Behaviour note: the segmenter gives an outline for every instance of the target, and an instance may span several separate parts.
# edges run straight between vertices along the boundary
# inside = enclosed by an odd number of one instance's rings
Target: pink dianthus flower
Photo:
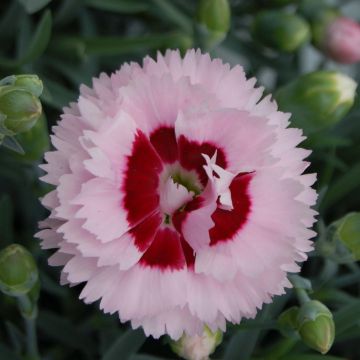
[[[99,300],[101,309],[108,313],[118,313],[121,322],[130,321],[134,328],[142,326],[146,334],[156,337],[167,334],[176,340],[184,333],[202,335],[205,324],[214,331],[218,329],[225,330],[226,320],[237,324],[243,318],[252,318],[263,304],[271,302],[274,295],[281,295],[290,284],[286,273],[299,271],[298,262],[304,261],[312,247],[314,215],[315,192],[311,187],[315,180],[315,174],[302,175],[309,163],[304,161],[310,151],[295,147],[304,140],[301,129],[288,128],[290,115],[278,111],[275,103],[267,96],[261,100],[263,89],[254,87],[255,79],[247,80],[241,66],[232,67],[199,51],[189,50],[182,59],[178,51],[167,51],[165,55],[158,54],[156,61],[148,57],[144,59],[143,66],[133,63],[124,65],[114,74],[93,79],[93,88],[81,86],[78,102],[65,109],[51,139],[56,150],[46,153],[43,180],[55,186],[41,201],[52,213],[41,225],[43,229],[38,233],[44,249],[57,248],[49,260],[49,265],[62,266],[61,283],[73,285],[85,282],[80,296],[87,304]]]

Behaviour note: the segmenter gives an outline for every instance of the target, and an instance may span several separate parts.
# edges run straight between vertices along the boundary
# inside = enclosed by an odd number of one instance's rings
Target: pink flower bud
[[[340,63],[351,64],[360,61],[360,24],[349,18],[343,17],[340,16],[330,23],[326,30],[323,45],[324,50],[331,58]]]

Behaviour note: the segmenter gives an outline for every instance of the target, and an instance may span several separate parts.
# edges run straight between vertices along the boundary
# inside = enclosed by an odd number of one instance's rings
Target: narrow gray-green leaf
[[[330,207],[339,201],[344,197],[353,191],[360,186],[360,163],[357,163],[349,169],[341,176],[329,187],[327,192],[319,209],[326,209]]]
[[[89,338],[77,328],[77,326],[70,321],[70,319],[63,317],[49,311],[40,311],[38,319],[38,326],[47,337],[52,339],[66,347],[72,349],[77,349],[87,353],[93,349],[93,344]]]
[[[19,0],[19,2],[23,5],[25,9],[28,13],[32,14],[40,10],[52,1],[53,0]]]
[[[335,324],[336,334],[339,335],[354,325],[359,323],[360,315],[360,301],[354,301],[354,302],[346,306],[344,306],[334,313],[334,320]]]
[[[20,356],[19,356],[8,348],[8,347],[0,343],[0,359],[13,360],[22,360]]]
[[[48,9],[42,17],[36,29],[26,53],[19,61],[22,64],[32,62],[42,55],[46,48],[50,40],[51,34],[52,20],[51,13]]]
[[[131,356],[137,352],[143,344],[145,342],[146,338],[144,334],[142,329],[135,330],[129,329],[123,334],[119,337],[102,358],[102,360],[126,360],[131,359]]]
[[[279,360],[346,360],[345,358],[327,355],[307,354],[301,354],[291,355],[287,354],[286,357],[283,357]]]
[[[1,144],[3,146],[21,155],[22,155],[25,153],[22,147],[15,137],[11,136],[6,136],[3,140]]]
[[[161,17],[164,21],[168,21],[176,25],[186,33],[192,33],[193,28],[193,24],[190,18],[189,18],[182,12],[177,8],[173,2],[166,0],[150,0],[154,4],[151,7],[151,12],[156,16]]]
[[[131,0],[86,0],[85,4],[91,7],[98,9],[103,10],[120,13],[133,13],[142,12],[148,10],[149,6],[151,5],[149,1],[135,0],[137,1]]]

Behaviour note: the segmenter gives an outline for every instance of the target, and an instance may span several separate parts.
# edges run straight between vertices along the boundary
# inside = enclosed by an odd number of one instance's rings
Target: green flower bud
[[[342,242],[351,253],[355,261],[356,260],[360,260],[360,213],[358,212],[356,213],[352,213],[348,214],[337,223],[336,237]]]
[[[264,45],[279,51],[288,52],[293,52],[310,39],[310,28],[307,22],[302,18],[296,14],[292,14],[279,10],[270,10],[261,12],[255,17],[252,30],[253,37]]]
[[[37,97],[40,97],[43,91],[43,84],[42,82],[37,75],[30,75],[26,74],[24,75],[12,75],[5,78],[0,81],[0,86],[9,85],[18,87],[23,89],[26,90],[32,94]]]
[[[214,333],[206,326],[202,335],[189,336],[184,334],[179,340],[170,342],[170,345],[173,351],[179,356],[187,360],[205,360],[209,359],[209,355],[213,353],[218,345],[222,342],[222,332],[218,331]]]
[[[282,335],[286,337],[297,338],[298,338],[297,325],[297,319],[299,311],[299,307],[297,306],[293,306],[281,313],[277,321],[278,328]]]
[[[24,151],[24,154],[19,154],[12,151],[8,153],[10,153],[12,157],[19,161],[24,162],[33,162],[41,160],[43,156],[44,152],[48,150],[50,146],[49,142],[49,138],[46,119],[44,115],[42,115],[33,127],[28,131],[20,134],[16,136],[17,141],[20,143]]]
[[[17,244],[13,244],[0,251],[0,290],[6,294],[12,296],[21,296],[31,291],[38,279],[38,270],[35,262],[30,252],[26,250],[23,246]]]
[[[2,88],[0,92],[0,112],[7,117],[3,121],[4,126],[15,134],[27,131],[33,127],[40,116],[42,111],[42,107],[40,102],[37,97],[27,90],[20,88],[9,86],[6,89]]]
[[[335,71],[319,71],[304,75],[279,89],[275,96],[281,110],[292,113],[292,122],[294,126],[303,128],[306,133],[314,132],[335,124],[345,116],[353,105],[357,86],[356,82],[347,76]]]
[[[204,32],[210,39],[213,44],[220,42],[224,39],[230,27],[231,13],[230,6],[228,0],[200,0],[199,3],[197,16],[199,24],[202,26]]]
[[[335,326],[331,312],[325,305],[320,302],[315,300],[311,300],[302,305],[297,317],[297,324],[299,335],[304,343],[311,348],[323,354],[326,354],[332,346],[335,336]]]

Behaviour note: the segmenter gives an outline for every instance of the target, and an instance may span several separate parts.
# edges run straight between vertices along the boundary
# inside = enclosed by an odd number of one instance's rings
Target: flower
[[[73,285],[85,282],[80,298],[89,303],[100,300],[100,308],[109,313],[118,313],[121,322],[130,321],[133,328],[142,327],[147,335],[158,337],[166,333],[174,339],[180,338],[184,332],[188,335],[202,334],[205,325],[213,331],[225,330],[226,320],[237,324],[243,318],[252,318],[263,304],[271,302],[273,296],[283,294],[285,287],[290,287],[286,272],[296,272],[312,246],[310,239],[315,234],[310,228],[314,222],[316,193],[311,187],[315,180],[315,174],[301,175],[310,163],[304,161],[311,151],[295,147],[304,139],[301,130],[288,128],[290,115],[279,112],[269,96],[261,100],[263,88],[254,88],[255,79],[247,80],[241,66],[232,67],[199,51],[189,50],[182,60],[178,51],[168,51],[164,56],[159,53],[156,60],[146,57],[142,67],[135,63],[123,65],[120,70],[110,76],[103,74],[93,80],[93,89],[81,85],[79,101],[65,108],[60,122],[53,129],[52,142],[56,150],[45,154],[46,164],[41,166],[47,173],[42,179],[56,187],[41,200],[51,212],[49,218],[41,223],[42,230],[38,233],[44,249],[57,248],[48,264],[62,267],[61,283]]]

